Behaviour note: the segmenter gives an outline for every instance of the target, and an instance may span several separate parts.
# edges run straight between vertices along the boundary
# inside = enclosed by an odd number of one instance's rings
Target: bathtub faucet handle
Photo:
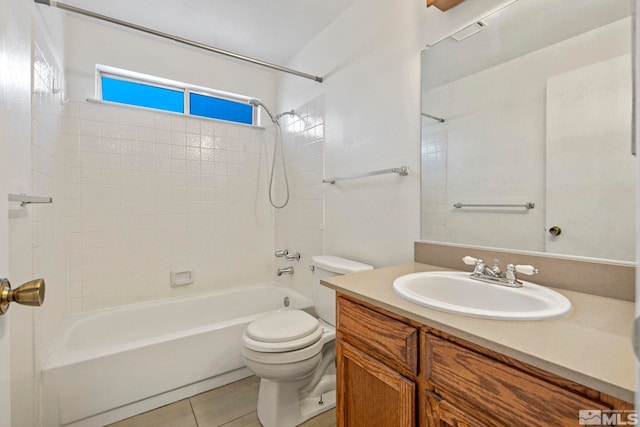
[[[299,261],[301,257],[300,253],[298,252],[294,253],[292,253],[286,254],[286,259],[289,261]]]
[[[288,255],[288,250],[286,249],[282,250],[277,250],[274,255],[277,257],[284,257]]]

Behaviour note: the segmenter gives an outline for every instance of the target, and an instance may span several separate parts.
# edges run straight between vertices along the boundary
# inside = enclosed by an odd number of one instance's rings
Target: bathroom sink
[[[524,281],[522,287],[514,288],[474,280],[469,277],[469,273],[460,272],[436,271],[413,273],[399,277],[393,283],[393,289],[401,297],[417,304],[438,310],[464,315],[491,319],[514,320],[539,320],[556,318],[565,315],[571,311],[571,303],[566,297],[555,291],[545,287]]]

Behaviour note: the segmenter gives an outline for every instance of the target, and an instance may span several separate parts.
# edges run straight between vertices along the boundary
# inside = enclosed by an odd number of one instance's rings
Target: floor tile
[[[303,423],[300,427],[336,427],[336,412],[335,408],[334,408],[319,415]]]
[[[256,410],[258,390],[260,381],[258,377],[253,376],[219,388],[195,396],[190,399],[193,410],[198,423],[198,427],[215,427],[220,426],[240,418]]]
[[[256,413],[259,378],[253,376],[172,404],[113,424],[108,427],[261,427]],[[336,414],[334,408],[309,420],[301,425],[301,427],[336,427]]]
[[[244,416],[234,420],[228,423],[223,425],[222,427],[262,427],[258,419],[256,410]]]
[[[108,427],[156,427],[160,426],[165,427],[198,427],[189,400],[185,399],[157,409],[124,420],[111,425]]]

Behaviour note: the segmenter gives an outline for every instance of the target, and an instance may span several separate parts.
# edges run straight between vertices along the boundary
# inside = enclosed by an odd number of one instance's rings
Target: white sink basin
[[[469,273],[457,272],[435,271],[437,272],[422,272],[405,275],[396,279],[393,284],[394,291],[403,298],[423,306],[443,311],[465,315],[491,319],[514,320],[540,320],[561,317],[571,312],[571,303],[566,297],[551,289],[522,280],[523,286],[519,288],[512,288],[495,284],[486,283],[469,278]]]

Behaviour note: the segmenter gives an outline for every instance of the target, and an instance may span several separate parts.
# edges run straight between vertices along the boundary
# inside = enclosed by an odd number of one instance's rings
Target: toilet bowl
[[[311,262],[313,273],[313,293],[314,307],[319,319],[301,310],[284,310],[256,320],[247,326],[242,337],[242,352],[247,366],[256,376],[261,377],[257,409],[258,417],[263,427],[293,427],[335,406],[335,291],[320,285],[320,280],[337,275],[373,269],[372,266],[333,256],[314,256]]]

